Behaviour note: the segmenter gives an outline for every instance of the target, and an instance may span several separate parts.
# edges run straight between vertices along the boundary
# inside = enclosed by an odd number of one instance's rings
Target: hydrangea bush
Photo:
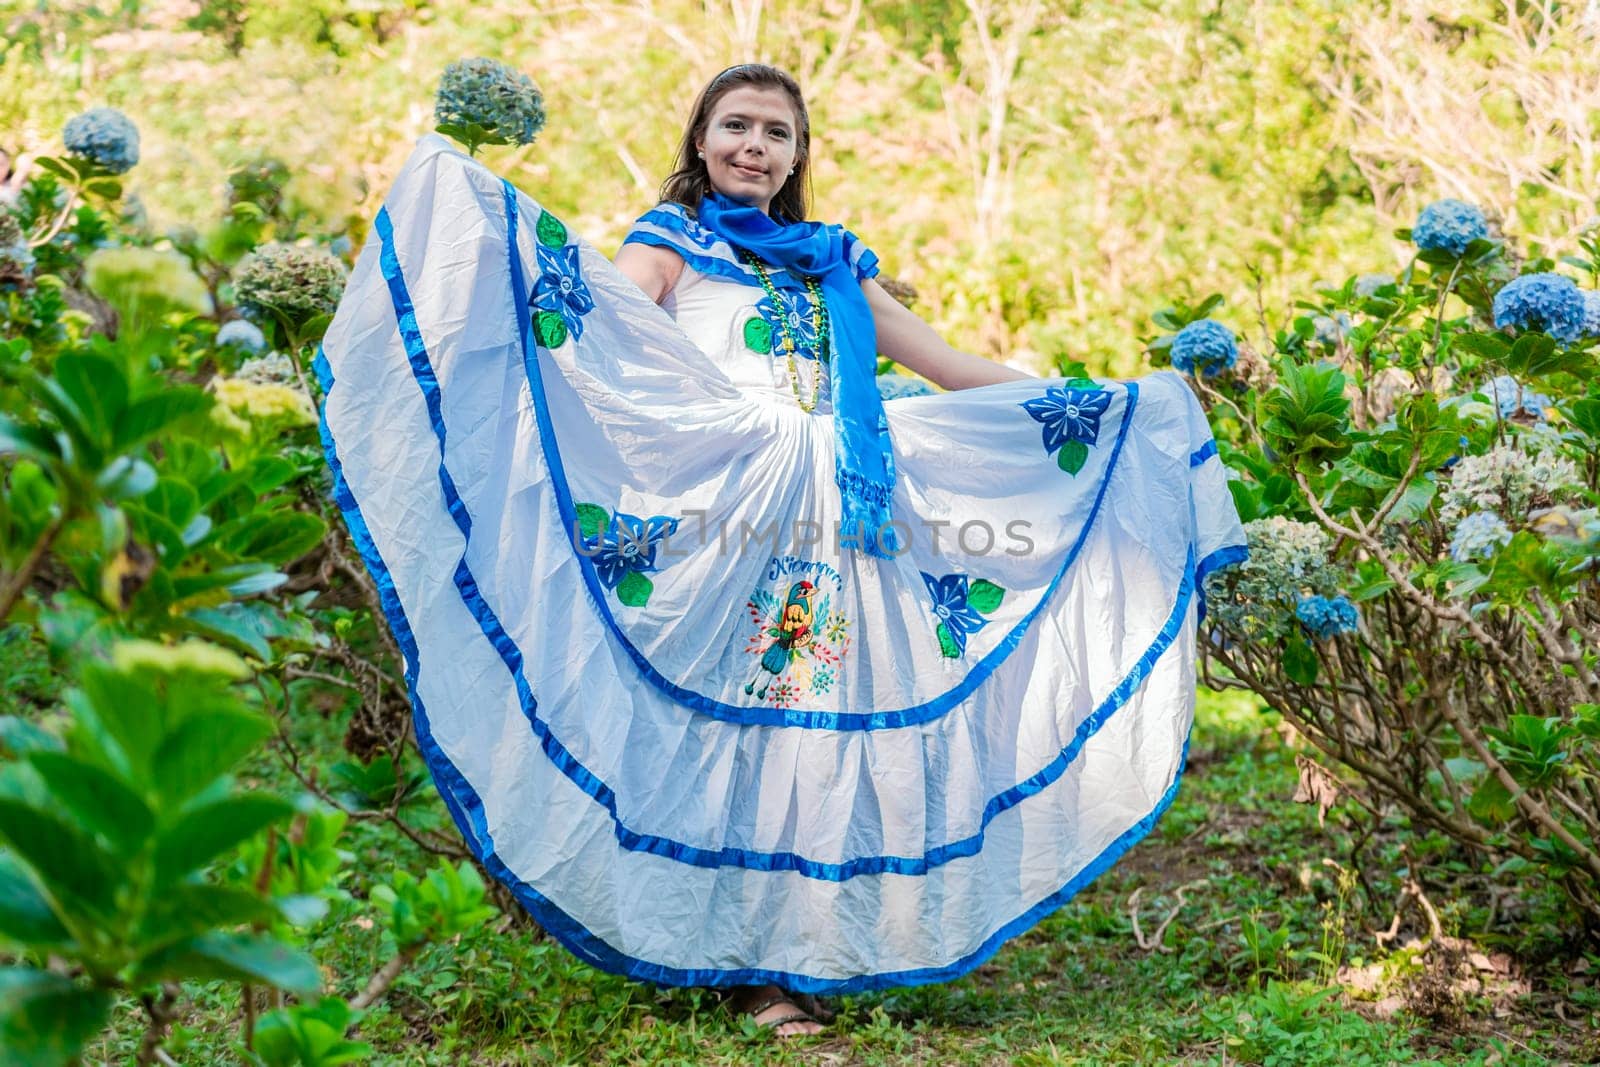
[[[174,1062],[163,1048],[195,996],[247,1003],[238,1052],[252,1064],[351,1063],[371,1050],[344,1035],[428,945],[473,929],[493,914],[485,886],[456,844],[429,846],[446,857],[422,878],[403,870],[359,901],[338,884],[351,870],[338,838],[351,811],[387,820],[420,839],[401,812],[425,778],[410,735],[401,655],[382,625],[378,595],[337,526],[316,425],[316,397],[301,368],[343,291],[345,265],[298,231],[292,213],[262,208],[282,173],[236,184],[222,219],[155,238],[132,220],[119,178],[137,161],[138,132],[119,114],[96,110],[68,123],[64,158],[41,157],[12,210],[0,206],[0,639],[9,655],[50,663],[50,687],[0,685],[0,1009],[0,1061],[60,1065],[116,1054],[97,1036],[114,1015],[122,1032],[144,1027],[138,1062]],[[354,920],[384,929],[391,952],[373,976],[341,975],[339,985],[366,989],[351,1001],[319,994],[336,961],[313,958],[318,932]],[[287,739],[310,680],[352,712],[344,747],[355,760],[304,766]],[[304,1001],[255,1016],[256,990],[293,991]]]
[[[1600,281],[1600,233],[1585,233],[1559,264],[1538,254],[1520,264],[1472,205],[1445,200],[1428,206],[1410,232],[1417,254],[1397,275],[1360,274],[1298,305],[1304,314],[1231,360],[1201,358],[1193,337],[1222,338],[1209,319],[1221,301],[1160,311],[1151,355],[1185,373],[1208,410],[1249,540],[1250,560],[1207,577],[1203,667],[1210,683],[1252,689],[1333,760],[1356,772],[1374,811],[1398,808],[1420,828],[1441,832],[1478,858],[1492,877],[1511,883],[1536,870],[1563,887],[1590,930],[1600,930],[1600,519],[1600,349],[1585,319]]]

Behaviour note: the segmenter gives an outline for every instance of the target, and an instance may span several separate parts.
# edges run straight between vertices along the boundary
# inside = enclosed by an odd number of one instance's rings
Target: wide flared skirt
[[[776,982],[811,992],[953,979],[1058,906],[1144,835],[1175,794],[1192,721],[1199,578],[1243,554],[1243,536],[1203,414],[1182,379],[1167,372],[1131,382],[1034,380],[886,403],[896,466],[893,531],[840,530],[833,419],[776,395],[745,392],[601,255],[533,201],[435,137],[425,138],[396,181],[318,357],[324,440],[338,504],[377,584],[405,660],[420,748],[472,852],[572,951],[601,968],[668,985]],[[880,556],[851,549],[870,536],[891,550]]]

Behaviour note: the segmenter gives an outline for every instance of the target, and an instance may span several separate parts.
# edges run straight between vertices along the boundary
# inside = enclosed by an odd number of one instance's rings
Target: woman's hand
[[[861,284],[874,318],[878,352],[946,389],[961,389],[1035,377],[1026,373],[981,357],[954,349],[917,315],[899,303],[876,280],[866,279]]]
[[[659,305],[678,283],[685,262],[677,252],[667,248],[639,243],[623,244],[614,259],[615,266],[641,289],[651,300]]]

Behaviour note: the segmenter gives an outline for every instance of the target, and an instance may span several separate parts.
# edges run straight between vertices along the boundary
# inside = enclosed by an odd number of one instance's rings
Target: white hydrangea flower
[[[1535,456],[1514,444],[1503,444],[1482,455],[1463,457],[1451,470],[1449,483],[1442,496],[1440,515],[1445,524],[1452,524],[1465,515],[1481,511],[1491,511],[1514,524],[1525,518],[1531,506],[1550,503],[1570,495],[1583,484],[1575,463],[1554,448],[1544,447]],[[1524,435],[1534,438],[1528,443],[1543,445],[1544,441],[1532,435]]]
[[[1297,627],[1295,610],[1302,596],[1336,592],[1341,580],[1340,569],[1331,561],[1332,539],[1320,526],[1275,516],[1244,523],[1250,557],[1244,564],[1209,575],[1206,585],[1207,611],[1213,625],[1252,639],[1280,637]]]

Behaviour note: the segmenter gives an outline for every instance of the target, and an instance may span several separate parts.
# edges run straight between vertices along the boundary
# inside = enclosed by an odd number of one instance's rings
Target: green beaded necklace
[[[804,283],[811,298],[812,321],[818,336],[818,371],[813,379],[810,402],[806,401],[800,389],[800,378],[796,356],[799,346],[786,315],[779,314],[780,330],[784,338],[781,346],[787,357],[787,366],[795,399],[803,411],[810,413],[817,407],[820,395],[823,363],[829,359],[829,320],[819,282],[815,277],[804,276]],[[774,307],[781,311],[787,305],[778,295],[761,260],[749,252],[741,250],[744,259],[753,269]]]

